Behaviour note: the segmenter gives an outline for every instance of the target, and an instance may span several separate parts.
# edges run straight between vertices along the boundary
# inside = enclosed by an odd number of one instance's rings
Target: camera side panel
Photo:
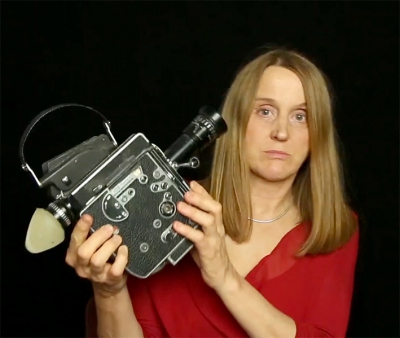
[[[123,239],[123,244],[128,245],[129,253],[127,272],[141,278],[146,278],[161,268],[167,260],[174,264],[188,252],[192,246],[190,242],[173,231],[172,224],[176,220],[193,225],[188,219],[177,212],[176,205],[183,197],[184,192],[180,181],[176,182],[177,178],[165,171],[167,167],[164,162],[161,167],[156,159],[148,152],[141,157],[134,164],[112,187],[108,187],[84,212],[92,215],[94,219],[93,231],[106,224],[117,226]]]

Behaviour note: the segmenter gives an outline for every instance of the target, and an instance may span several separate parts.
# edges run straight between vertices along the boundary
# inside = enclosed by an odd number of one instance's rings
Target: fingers
[[[214,216],[197,208],[182,201],[177,204],[177,209],[182,215],[187,217],[193,221],[193,222],[197,223],[203,227],[207,228],[211,227],[214,223],[215,219]]]
[[[222,222],[222,208],[221,204],[213,199],[206,190],[205,188],[195,181],[192,181],[190,185],[192,190],[185,194],[185,199],[189,203],[198,207],[205,211],[213,214],[217,222]]]
[[[115,260],[110,269],[108,272],[109,277],[112,279],[119,278],[124,273],[126,266],[128,262],[128,247],[125,245],[121,245],[118,250],[117,253]]]
[[[95,231],[88,237],[89,232],[93,221],[92,217],[85,215],[76,223],[71,238],[70,245],[67,251],[66,259],[66,263],[75,269],[78,276],[90,280],[98,285],[98,291],[108,295],[117,293],[126,284],[126,276],[125,271],[128,260],[128,249],[126,245],[122,245],[122,237],[116,234],[112,225],[106,225]],[[108,262],[111,256],[116,252],[114,262]]]
[[[225,230],[222,221],[217,221],[222,218],[221,216],[215,217],[211,214],[203,211],[199,209],[184,202],[179,202],[177,206],[178,212],[185,216],[194,222],[200,225],[205,235],[218,236],[225,236]]]
[[[78,249],[85,241],[89,233],[91,226],[93,222],[93,218],[89,215],[83,215],[79,220],[75,226],[71,234],[71,237],[65,260],[67,264],[71,266],[75,266],[77,259],[77,253]]]
[[[174,230],[179,234],[183,236],[194,243],[199,244],[204,239],[205,233],[197,229],[195,229],[190,226],[178,221],[175,221],[173,225]]]
[[[190,183],[190,187],[193,191],[202,195],[209,195],[205,188],[199,184],[199,183],[195,181],[191,181]]]
[[[205,232],[211,232],[216,231],[221,234],[224,234],[222,214],[222,208],[221,204],[213,199],[203,187],[193,180],[190,184],[192,191],[187,192],[185,195],[185,202],[179,202],[177,206],[180,213],[202,226]]]
[[[89,263],[91,271],[95,274],[99,274],[104,271],[104,267],[112,255],[122,243],[122,237],[117,235],[108,240],[101,246],[99,250],[94,253],[90,258],[90,263]]]
[[[77,249],[86,240],[90,230],[90,228],[93,222],[93,218],[89,215],[83,215],[79,220],[75,226],[71,234],[70,246],[70,250],[74,253],[75,253]]]
[[[222,213],[222,207],[220,203],[214,200],[211,196],[198,193],[199,192],[190,191],[185,193],[185,201],[186,201],[190,204],[195,206],[207,212],[211,213],[216,217],[220,214]]]
[[[96,231],[82,244],[80,246],[77,251],[77,257],[78,263],[85,266],[88,265],[90,260],[92,256],[111,236],[113,232],[113,227],[110,225],[105,225]]]

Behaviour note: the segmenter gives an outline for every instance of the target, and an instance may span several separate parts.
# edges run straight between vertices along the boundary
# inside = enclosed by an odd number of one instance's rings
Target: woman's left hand
[[[179,213],[201,226],[202,229],[195,229],[190,226],[177,221],[174,222],[174,230],[179,234],[193,242],[197,251],[194,252],[198,261],[204,281],[212,288],[217,291],[221,289],[236,276],[236,271],[230,261],[226,247],[225,236],[225,230],[222,218],[222,208],[221,204],[213,199],[208,193],[199,183],[192,181],[190,184],[191,190],[185,194],[185,202],[179,202],[177,206]]]

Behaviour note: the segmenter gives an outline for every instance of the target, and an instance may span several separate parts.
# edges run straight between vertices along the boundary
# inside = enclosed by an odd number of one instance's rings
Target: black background
[[[398,285],[399,252],[398,245],[398,154],[399,4],[395,2],[130,2],[3,2],[1,26],[2,154],[2,337],[78,337],[83,335],[83,312],[91,291],[89,283],[78,278],[64,262],[67,242],[48,252],[37,255],[29,254],[24,247],[25,236],[30,217],[36,207],[44,207],[50,202],[43,191],[39,190],[29,175],[21,170],[18,157],[18,143],[24,129],[35,115],[52,105],[68,102],[86,104],[99,110],[111,120],[113,132],[119,143],[135,132],[142,132],[154,143],[165,149],[205,103],[218,107],[239,66],[255,54],[260,47],[271,44],[296,48],[314,60],[330,77],[336,92],[336,123],[344,148],[352,205],[359,214],[362,228],[360,254],[357,270],[354,300],[348,335],[354,337],[398,337]],[[29,164],[40,175],[41,163],[92,136],[103,132],[101,121],[89,111],[73,109],[54,112],[37,125],[27,142],[26,155]]]

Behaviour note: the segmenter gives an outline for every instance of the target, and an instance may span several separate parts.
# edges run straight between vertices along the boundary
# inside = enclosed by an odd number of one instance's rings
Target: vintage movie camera
[[[197,224],[178,213],[176,205],[190,188],[178,171],[181,168],[197,168],[200,164],[198,158],[190,156],[196,151],[208,146],[227,131],[227,125],[219,113],[211,107],[205,106],[201,108],[198,115],[193,119],[169,148],[163,151],[153,144],[141,133],[132,134],[119,147],[110,129],[110,123],[103,115],[93,108],[77,104],[62,104],[43,111],[32,120],[22,135],[19,152],[22,168],[31,174],[40,188],[45,188],[54,200],[44,209],[37,208],[33,215],[28,228],[25,246],[30,253],[39,253],[59,245],[65,238],[65,231],[71,226],[84,214],[90,214],[94,220],[91,232],[106,224],[114,225],[130,250],[126,269],[128,273],[140,278],[146,278],[163,268],[168,263],[175,265],[193,248],[193,243],[179,235],[172,228],[173,221],[177,220],[197,228]],[[100,115],[107,133],[93,137],[46,162],[42,166],[43,176],[39,179],[27,163],[24,156],[24,145],[29,133],[38,121],[51,112],[66,107],[83,107]]]

